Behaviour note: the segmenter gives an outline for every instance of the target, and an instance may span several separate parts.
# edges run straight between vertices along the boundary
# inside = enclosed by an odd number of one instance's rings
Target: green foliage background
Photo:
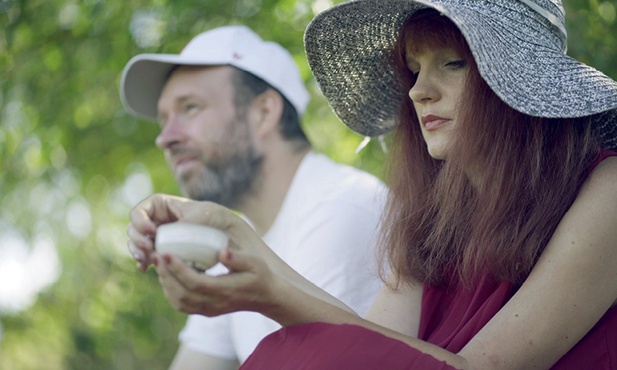
[[[134,54],[149,52],[177,53],[192,36],[207,29],[231,23],[245,23],[267,39],[279,42],[292,52],[313,95],[304,126],[318,151],[381,176],[384,155],[375,141],[358,155],[353,152],[363,138],[348,131],[331,112],[313,80],[305,60],[302,43],[303,30],[316,13],[333,4],[328,0],[131,0],[0,0],[0,233],[17,234],[31,246],[42,240],[55,244],[62,269],[56,282],[42,291],[34,303],[25,310],[0,309],[0,369],[165,369],[177,348],[177,335],[186,317],[172,310],[161,293],[154,271],[139,274],[126,249],[125,230],[128,212],[135,202],[153,192],[178,193],[161,153],[153,146],[158,126],[133,119],[123,110],[118,95],[120,72]],[[617,25],[615,0],[564,0],[568,16],[569,54],[617,79]],[[36,277],[37,269],[28,272]]]

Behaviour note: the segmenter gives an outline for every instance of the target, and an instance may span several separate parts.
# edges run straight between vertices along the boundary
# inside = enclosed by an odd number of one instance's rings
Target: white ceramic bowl
[[[178,222],[160,225],[157,229],[155,244],[155,248],[158,253],[173,254],[200,270],[205,270],[216,264],[217,260],[217,252],[227,246],[228,242],[228,236],[220,230],[208,226]]]

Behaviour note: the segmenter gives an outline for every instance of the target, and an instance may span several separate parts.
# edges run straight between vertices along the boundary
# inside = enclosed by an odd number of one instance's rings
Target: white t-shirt
[[[362,316],[367,312],[381,286],[376,270],[374,249],[378,226],[386,195],[386,187],[375,177],[352,167],[335,163],[322,154],[310,153],[301,162],[275,221],[263,238],[267,245],[293,268],[309,280],[342,301]],[[281,327],[275,321],[253,312],[238,312],[213,318],[197,315],[190,315],[179,337],[183,345],[195,351],[220,358],[237,359],[243,363],[263,337]],[[217,275],[224,271],[221,264],[207,272]]]

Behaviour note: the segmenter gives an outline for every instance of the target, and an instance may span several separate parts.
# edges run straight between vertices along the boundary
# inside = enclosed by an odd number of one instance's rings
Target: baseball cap
[[[121,100],[128,112],[138,117],[153,120],[157,120],[157,103],[170,71],[175,65],[230,65],[250,73],[260,78],[277,90],[294,106],[299,116],[303,114],[310,99],[309,94],[300,75],[298,68],[289,52],[276,43],[263,40],[248,27],[240,25],[233,25],[216,28],[202,33],[194,37],[179,54],[140,54],[134,57],[128,62],[123,71],[120,84]]]

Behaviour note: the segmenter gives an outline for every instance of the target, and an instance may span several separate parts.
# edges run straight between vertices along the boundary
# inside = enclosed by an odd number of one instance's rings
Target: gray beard
[[[245,151],[236,153],[225,161],[225,163],[209,164],[203,163],[202,171],[198,174],[196,179],[190,180],[187,176],[179,179],[180,186],[185,196],[195,200],[204,201],[209,201],[217,203],[227,207],[237,209],[245,199],[256,191],[259,175],[263,161],[263,156],[257,154],[251,145]]]

